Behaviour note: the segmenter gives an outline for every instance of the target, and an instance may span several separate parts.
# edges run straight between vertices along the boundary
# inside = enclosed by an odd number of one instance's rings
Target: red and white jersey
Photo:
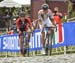
[[[41,10],[38,11],[38,20],[39,18],[42,22],[43,26],[46,25],[47,27],[51,27],[53,25],[51,20],[49,19],[52,18],[53,19],[54,18],[53,15],[52,11],[49,9],[45,12],[45,11],[41,9]]]
[[[48,19],[48,17],[49,17],[53,18],[53,14],[51,10],[49,8],[48,10],[45,14],[44,11],[42,9],[38,11],[38,18],[42,20],[44,18],[44,20]],[[43,17],[41,16],[42,14],[43,16]]]

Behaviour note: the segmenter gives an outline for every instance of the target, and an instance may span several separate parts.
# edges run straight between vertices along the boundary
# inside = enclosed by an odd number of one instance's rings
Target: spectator
[[[14,30],[12,29],[11,29],[6,33],[11,35],[14,34]]]
[[[61,37],[59,40],[59,42],[62,42],[62,18],[63,16],[61,12],[59,12],[59,8],[57,7],[55,7],[54,10],[54,15],[53,13],[54,17],[54,22],[58,25],[59,33],[59,37]]]
[[[53,12],[54,18],[55,23],[57,24],[61,24],[62,22],[62,20],[61,20],[63,16],[62,13],[59,12],[59,8],[57,7],[55,7]]]

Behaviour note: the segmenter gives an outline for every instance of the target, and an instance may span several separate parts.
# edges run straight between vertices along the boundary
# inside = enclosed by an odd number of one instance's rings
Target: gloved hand
[[[17,32],[19,32],[19,29],[17,29]]]

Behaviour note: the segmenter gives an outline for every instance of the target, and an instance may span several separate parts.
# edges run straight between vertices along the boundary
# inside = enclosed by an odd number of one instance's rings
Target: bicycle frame
[[[23,51],[25,55],[27,52],[29,57],[29,49],[28,40],[28,36],[27,32],[23,32],[23,44],[22,42],[23,46]]]
[[[23,32],[23,49],[26,50],[27,55],[29,56],[29,42],[28,33],[30,33],[33,37],[33,32]]]

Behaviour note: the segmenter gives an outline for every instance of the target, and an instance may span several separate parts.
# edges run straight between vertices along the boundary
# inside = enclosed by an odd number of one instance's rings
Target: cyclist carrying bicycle
[[[16,21],[16,24],[17,30],[19,33],[20,45],[20,51],[23,56],[25,55],[26,51],[27,50],[23,50],[23,32],[28,32],[28,41],[30,38],[30,33],[29,33],[32,29],[33,31],[33,28],[30,18],[27,18],[25,15],[25,11],[24,13],[23,11],[19,13],[19,17]]]
[[[47,5],[46,3],[42,5],[40,10],[38,12],[38,18],[41,23],[42,23],[42,27],[44,27],[42,29],[46,27],[49,27],[50,29],[48,31],[49,34],[54,34],[52,33],[54,28],[52,27],[54,27],[54,23],[53,18],[54,20],[53,14],[51,10],[52,9],[49,9],[48,3]],[[43,54],[48,54],[46,53],[45,52],[45,45],[46,41],[45,41],[47,38],[44,31],[42,31],[42,41],[43,49],[42,50]]]

